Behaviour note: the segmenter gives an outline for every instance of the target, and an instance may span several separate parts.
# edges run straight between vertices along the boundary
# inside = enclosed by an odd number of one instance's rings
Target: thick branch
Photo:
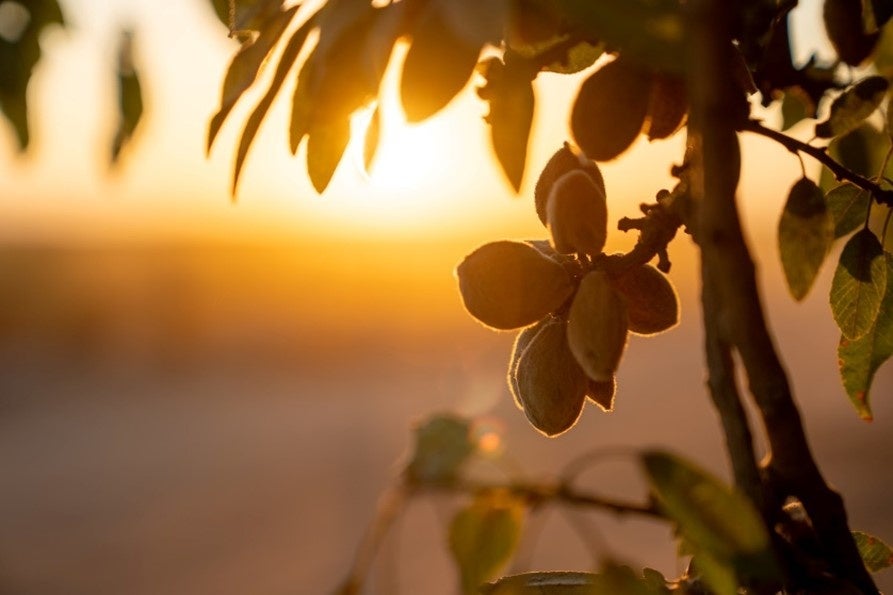
[[[766,325],[756,281],[754,265],[743,237],[736,204],[736,191],[740,166],[739,149],[735,126],[742,96],[725,74],[730,70],[729,18],[733,12],[726,3],[715,0],[692,0],[688,6],[692,16],[690,38],[694,58],[690,83],[692,102],[690,125],[695,165],[691,186],[698,208],[697,242],[701,245],[703,266],[711,272],[717,300],[715,327],[723,341],[738,350],[746,370],[750,391],[760,411],[771,450],[770,466],[779,498],[789,494],[799,497],[810,517],[831,568],[837,576],[853,583],[865,594],[874,595],[878,592],[859,555],[850,533],[841,497],[826,484],[812,456],[801,420],[784,370]]]
[[[856,173],[842,165],[830,156],[825,147],[815,147],[776,130],[763,126],[759,121],[750,119],[743,125],[742,130],[761,135],[777,142],[793,153],[804,153],[814,158],[830,170],[839,181],[847,181],[869,192],[876,202],[893,207],[893,190],[884,189],[878,184]]]

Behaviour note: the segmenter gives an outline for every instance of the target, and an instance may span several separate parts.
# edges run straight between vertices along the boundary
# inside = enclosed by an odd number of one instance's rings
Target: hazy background
[[[510,401],[503,378],[512,335],[488,332],[463,313],[452,270],[461,257],[482,242],[505,237],[545,237],[530,204],[533,175],[568,134],[560,125],[574,83],[543,77],[527,182],[520,198],[510,197],[490,159],[474,93],[468,92],[429,125],[407,128],[393,112],[380,169],[368,180],[350,163],[340,169],[326,197],[314,196],[299,159],[288,157],[284,137],[285,105],[273,110],[246,169],[237,205],[226,195],[239,111],[209,160],[203,154],[205,127],[233,46],[202,2],[73,0],[62,3],[73,29],[46,35],[47,62],[34,75],[35,147],[24,159],[15,155],[10,131],[0,128],[0,583],[1,594],[326,593],[343,577],[375,505],[405,453],[412,424],[437,410],[482,415],[502,431],[515,460],[534,478],[557,472],[565,462],[588,450],[661,445],[679,451],[727,477],[721,438],[704,389],[695,252],[684,235],[670,247],[684,314],[679,328],[653,339],[633,338],[621,367],[616,411],[608,416],[589,406],[574,431],[551,441],[534,432]],[[797,159],[765,142],[746,138],[742,206],[774,327],[822,469],[847,498],[853,526],[893,541],[888,454],[893,446],[893,367],[881,368],[873,389],[874,423],[860,422],[842,390],[836,372],[836,332],[826,300],[832,269],[827,266],[806,302],[795,305],[784,290],[773,233],[784,194],[800,173]],[[606,554],[673,574],[678,571],[668,528],[608,515],[551,513],[539,520],[518,569],[591,568]],[[369,592],[453,594],[456,582],[445,551],[443,526],[456,502],[442,499],[416,502],[385,547]],[[135,23],[149,110],[122,169],[109,176],[103,161],[110,131],[112,49],[120,23]],[[636,150],[604,168],[612,217],[629,216],[669,180],[666,170],[681,153],[678,138]],[[630,456],[619,456],[591,470],[581,483],[595,491],[635,498],[643,494]],[[590,526],[594,544],[587,550],[569,524]],[[613,233],[609,249],[629,249],[635,238]],[[799,36],[817,36],[814,15],[805,14]],[[878,575],[884,589],[893,590],[893,575]]]

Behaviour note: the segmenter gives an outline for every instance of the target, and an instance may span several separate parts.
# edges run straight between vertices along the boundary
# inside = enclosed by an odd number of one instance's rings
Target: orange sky
[[[491,157],[487,132],[480,118],[486,109],[470,88],[436,118],[416,128],[407,128],[393,111],[377,173],[367,180],[354,158],[343,163],[325,196],[316,196],[304,173],[303,150],[295,160],[287,151],[285,101],[273,107],[246,164],[237,205],[231,205],[228,193],[231,166],[239,127],[257,96],[239,106],[223,130],[209,160],[203,155],[207,120],[217,107],[220,81],[235,47],[201,0],[132,0],[111,6],[99,0],[61,0],[72,27],[66,33],[57,29],[44,37],[46,60],[36,71],[31,92],[34,147],[24,160],[14,154],[11,131],[0,126],[0,237],[11,240],[214,238],[288,239],[342,237],[416,239],[544,235],[529,203],[537,170],[567,136],[567,113],[579,78],[542,74],[538,80],[538,105],[522,197],[513,197]],[[105,163],[113,106],[112,69],[117,26],[135,22],[144,90],[148,104],[144,120],[120,170],[109,176]],[[671,184],[668,167],[681,156],[682,133],[673,139],[651,145],[641,140],[631,152],[603,166],[612,216],[635,215],[637,203],[651,199],[658,188]],[[793,155],[751,138],[745,146],[744,204],[774,219],[799,168]],[[799,30],[807,37],[813,24],[807,19]],[[402,167],[411,173],[399,181],[395,175]]]

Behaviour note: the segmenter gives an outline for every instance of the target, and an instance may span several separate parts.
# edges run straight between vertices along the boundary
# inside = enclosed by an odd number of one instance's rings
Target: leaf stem
[[[893,207],[893,190],[885,189],[875,182],[850,170],[838,162],[829,155],[825,147],[817,147],[810,145],[776,130],[763,126],[761,122],[750,118],[741,126],[741,130],[761,135],[777,142],[793,153],[799,154],[804,153],[814,158],[830,170],[838,180],[846,180],[869,192],[876,202]]]

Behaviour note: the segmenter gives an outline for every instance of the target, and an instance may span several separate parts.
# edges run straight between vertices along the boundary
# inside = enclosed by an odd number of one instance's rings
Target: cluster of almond
[[[603,251],[607,235],[607,208],[604,182],[596,164],[566,143],[549,161],[537,182],[535,194],[536,211],[550,233],[550,240],[491,242],[472,252],[456,267],[461,295],[470,314],[486,325],[501,330],[522,329],[515,340],[508,372],[509,385],[516,402],[536,429],[551,437],[572,428],[579,417],[587,397],[607,411],[612,409],[616,386],[615,375],[630,332],[647,336],[669,329],[678,323],[679,307],[676,293],[670,281],[651,265],[636,266],[611,275],[602,265],[605,261]]]

